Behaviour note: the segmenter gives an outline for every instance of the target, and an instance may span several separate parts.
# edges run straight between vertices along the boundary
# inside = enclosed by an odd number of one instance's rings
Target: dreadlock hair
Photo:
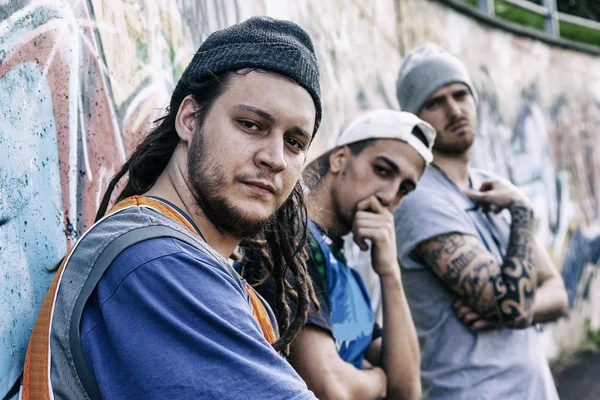
[[[270,278],[274,281],[275,291],[275,311],[281,336],[273,345],[275,349],[287,357],[290,349],[290,344],[305,324],[311,306],[319,309],[319,302],[315,294],[306,266],[308,255],[306,244],[308,236],[308,212],[305,200],[305,191],[302,182],[298,182],[289,197],[276,213],[268,228],[261,233],[258,238],[243,241],[239,244],[244,248],[244,258],[242,262],[243,275],[255,286],[263,283]],[[293,314],[288,303],[292,303],[294,310]]]
[[[180,105],[185,97],[190,93],[198,108],[196,115],[197,128],[199,132],[208,112],[216,100],[226,88],[233,72],[227,72],[217,75],[212,75],[206,79],[193,81],[188,90],[175,90],[168,107],[166,115],[155,121],[158,125],[142,140],[133,153],[111,180],[104,195],[95,219],[97,221],[104,216],[116,185],[124,175],[128,173],[128,180],[124,188],[117,198],[117,202],[128,197],[145,193],[152,187],[169,162],[179,142],[179,137],[175,128],[175,121]]]
[[[254,238],[247,238],[240,244],[256,251],[262,261],[255,269],[254,273],[262,276],[265,280],[271,277],[275,280],[277,297],[276,308],[280,337],[273,345],[274,349],[288,356],[290,344],[306,321],[311,301],[318,304],[306,266],[307,255],[305,244],[307,239],[308,219],[302,184],[298,182],[289,197],[279,209],[265,229]],[[166,115],[156,121],[159,125],[144,138],[133,153],[109,183],[96,216],[96,221],[102,218],[106,212],[116,185],[123,176],[128,174],[128,181],[117,198],[117,202],[128,197],[145,193],[152,187],[169,162],[179,142],[179,137],[175,129],[175,119],[183,99],[190,94],[198,107],[196,118],[196,134],[200,134],[206,116],[217,99],[225,90],[233,74],[245,74],[251,71],[265,72],[258,69],[245,69],[240,71],[229,71],[193,81],[187,88],[181,90],[177,87],[171,99]],[[286,298],[296,305],[297,312],[290,323],[290,310]],[[294,286],[285,278],[288,273],[293,276]]]

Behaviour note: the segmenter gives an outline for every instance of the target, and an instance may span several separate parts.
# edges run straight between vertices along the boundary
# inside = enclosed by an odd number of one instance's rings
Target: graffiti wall
[[[49,272],[92,221],[107,184],[141,136],[162,113],[177,80],[198,47],[211,32],[256,14],[265,14],[292,19],[307,27],[318,44],[319,57],[324,60],[323,76],[327,86],[324,102],[339,117],[326,119],[322,135],[314,146],[316,152],[323,148],[348,117],[366,107],[391,105],[393,88],[383,84],[393,80],[393,68],[383,68],[376,60],[389,60],[389,66],[399,64],[394,23],[388,24],[391,31],[381,34],[374,23],[381,15],[394,15],[394,4],[386,1],[350,7],[349,12],[339,13],[339,3],[289,2],[270,1],[102,0],[0,0],[0,397],[4,396],[20,373],[28,336],[47,287],[53,275]],[[367,61],[360,57],[361,52],[372,55]]]
[[[170,2],[110,1],[75,1],[18,1],[0,2],[0,339],[0,398],[19,374],[28,336],[52,275],[49,271],[60,259],[75,240],[93,221],[95,212],[108,181],[122,163],[139,136],[160,113],[177,78],[193,54],[193,49],[214,29],[234,22],[239,17],[226,14],[227,7],[204,4],[202,9],[187,10]],[[181,17],[194,15],[200,23],[185,23]]]
[[[332,144],[342,127],[361,111],[379,107],[397,108],[394,83],[404,52],[429,40],[440,44],[464,60],[480,93],[480,129],[474,163],[508,177],[527,191],[539,209],[540,232],[565,278],[576,323],[595,311],[589,304],[593,288],[600,289],[600,281],[594,278],[600,252],[599,222],[600,204],[600,60],[591,56],[557,48],[486,27],[433,1],[415,0],[327,1],[228,0],[12,0],[0,2],[0,396],[4,395],[20,372],[28,335],[52,275],[49,271],[92,221],[107,183],[140,138],[164,110],[175,83],[201,42],[214,30],[258,14],[290,19],[302,25],[312,36],[321,66],[324,115],[322,127],[311,152],[314,157]],[[576,324],[574,316],[552,327],[550,345],[561,348],[567,345],[559,339]]]

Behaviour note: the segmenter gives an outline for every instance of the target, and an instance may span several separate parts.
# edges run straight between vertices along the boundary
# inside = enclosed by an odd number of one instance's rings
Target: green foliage
[[[495,0],[494,4],[495,16],[500,19],[544,32],[544,17],[538,14],[511,4],[501,0]],[[593,45],[600,46],[600,31],[593,29],[562,21],[559,21],[559,28],[561,38]],[[478,0],[462,0],[463,2],[477,8]],[[540,4],[541,0],[527,0],[533,3]]]
[[[589,318],[585,320],[586,339],[587,341],[592,344],[598,347],[600,346],[600,329],[595,330],[591,328],[591,323]]]
[[[560,24],[560,34],[562,38],[563,38],[586,43],[598,46],[600,46],[600,31],[561,21]]]
[[[508,3],[500,0],[495,0],[495,13],[498,18],[506,20],[510,22],[514,22],[521,25],[538,30],[544,30],[544,18],[540,15],[528,10],[526,10]]]

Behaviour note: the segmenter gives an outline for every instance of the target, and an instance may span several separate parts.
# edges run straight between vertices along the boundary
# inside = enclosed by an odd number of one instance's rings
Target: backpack
[[[275,317],[266,303],[248,284],[244,283],[233,267],[204,242],[185,217],[167,204],[157,199],[139,196],[133,196],[118,203],[99,221],[87,231],[64,259],[49,289],[34,326],[27,351],[20,395],[22,399],[51,399],[55,397],[97,399],[102,398],[95,378],[84,357],[80,339],[80,323],[84,307],[104,273],[119,254],[130,246],[148,239],[160,237],[173,237],[215,258],[249,296],[249,305],[267,341],[273,344],[277,335]],[[158,211],[155,223],[148,223],[148,218],[136,218],[134,213],[121,214],[125,210],[137,207]],[[102,222],[119,214],[127,221],[105,229]],[[74,256],[79,268],[65,268]],[[51,344],[59,346],[63,351],[52,355]],[[93,232],[94,240],[83,240],[89,232]]]

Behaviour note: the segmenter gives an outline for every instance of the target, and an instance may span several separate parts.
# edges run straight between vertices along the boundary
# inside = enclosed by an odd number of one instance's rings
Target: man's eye
[[[294,138],[287,138],[286,141],[292,148],[299,150],[304,150],[305,146],[303,143],[298,140]]]
[[[454,95],[456,100],[461,100],[467,97],[467,92],[466,91],[462,91]]]
[[[400,193],[404,196],[406,196],[411,193],[414,189],[415,188],[409,185],[402,184],[400,187]]]
[[[390,175],[390,171],[385,168],[378,166],[374,166],[374,171],[375,169],[376,174],[382,177],[387,177]]]
[[[427,102],[426,108],[430,110],[431,110],[435,109],[439,107],[441,103],[439,100],[434,100],[428,103]]]
[[[238,122],[245,128],[249,130],[259,130],[260,128],[255,122],[247,120],[239,120]]]

